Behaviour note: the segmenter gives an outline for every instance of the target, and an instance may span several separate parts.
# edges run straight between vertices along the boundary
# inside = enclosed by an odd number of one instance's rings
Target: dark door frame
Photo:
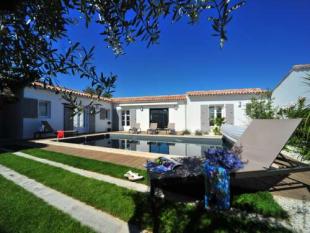
[[[152,112],[154,110],[166,110],[167,120],[166,125],[167,123],[167,125],[163,127],[163,128],[167,127],[168,123],[169,123],[169,108],[150,108],[149,113],[149,123],[152,123],[152,118],[151,120],[152,116],[151,118]],[[157,127],[160,128],[160,126]]]
[[[73,107],[68,104],[64,103],[63,105],[64,109],[63,107],[64,111],[63,114],[63,129],[66,130],[67,130],[65,126],[66,123],[64,122],[66,121],[65,116],[65,108],[71,108],[73,112]],[[74,128],[73,117],[72,120],[72,131]]]

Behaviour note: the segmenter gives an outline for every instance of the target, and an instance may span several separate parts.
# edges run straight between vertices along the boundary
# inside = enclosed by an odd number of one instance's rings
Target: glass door
[[[162,129],[167,127],[168,123],[169,115],[168,115],[169,113],[168,108],[161,108],[159,109],[150,109],[150,123],[156,123],[158,124],[158,128]]]

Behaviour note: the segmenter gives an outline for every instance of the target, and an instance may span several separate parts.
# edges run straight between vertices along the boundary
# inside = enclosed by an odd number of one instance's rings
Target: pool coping
[[[57,141],[57,139],[55,138],[51,138],[47,139],[43,139],[33,140],[31,142],[48,145],[60,146],[65,147],[79,149],[89,150],[108,153],[114,154],[118,154],[132,156],[154,159],[159,157],[163,157],[176,158],[184,157],[184,155],[175,155],[169,154],[169,155],[157,153],[144,152],[140,151],[135,151],[120,149],[104,147],[88,145],[84,145],[66,142]],[[168,138],[170,137],[187,138],[212,139],[222,139],[222,135],[210,136],[199,136],[185,135],[187,136],[181,135],[158,135],[142,134],[138,134],[139,135],[144,136],[144,135],[156,137],[157,136],[163,136]],[[135,135],[137,134],[135,134],[111,132],[106,132],[104,133],[98,133],[81,135],[73,137],[67,137],[66,139],[82,138],[84,137],[93,136],[97,136],[109,134]]]

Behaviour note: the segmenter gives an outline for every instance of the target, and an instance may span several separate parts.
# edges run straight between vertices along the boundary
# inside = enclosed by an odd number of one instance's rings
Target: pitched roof
[[[227,95],[232,95],[255,94],[261,94],[266,92],[265,90],[258,88],[246,88],[244,89],[233,89],[219,90],[197,91],[190,91],[185,94],[181,95],[172,95],[152,96],[130,97],[110,98],[112,99],[101,97],[99,99],[107,102],[111,102],[119,104],[128,103],[143,103],[156,102],[179,101],[186,101],[186,94],[189,96],[204,96]],[[43,83],[39,82],[33,82],[32,85],[33,87],[45,89],[53,91],[65,92],[67,93],[71,92],[75,95],[88,98],[96,99],[96,96],[88,94],[83,92],[62,87],[49,85],[45,85],[45,88]]]
[[[293,71],[297,71],[310,70],[310,64],[297,64],[299,65],[294,65],[292,68]]]
[[[296,64],[298,65],[294,65],[290,70],[281,80],[274,88],[273,91],[280,86],[287,77],[294,71],[298,72],[301,71],[310,70],[310,64]]]
[[[112,98],[112,102],[119,103],[135,103],[152,102],[157,102],[176,101],[182,101],[186,100],[186,96],[184,95],[167,95],[165,96],[150,96],[132,97],[116,98]]]
[[[33,87],[38,88],[46,89],[51,91],[55,91],[67,93],[71,93],[77,96],[79,96],[93,99],[97,99],[97,97],[96,95],[92,95],[87,93],[75,90],[62,87],[49,85],[47,83],[44,87],[44,84],[41,82],[33,82],[32,85]],[[111,102],[111,99],[107,98],[101,97],[99,99],[107,102]]]
[[[260,88],[244,88],[242,89],[235,89],[217,90],[199,91],[193,91],[187,92],[187,95],[190,96],[207,96],[224,95],[236,95],[255,94],[262,94],[266,92],[267,91]]]

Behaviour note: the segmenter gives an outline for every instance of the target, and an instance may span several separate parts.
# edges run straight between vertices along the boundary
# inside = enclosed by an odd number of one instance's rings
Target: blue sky
[[[199,23],[193,26],[189,25],[186,19],[174,24],[168,19],[161,22],[161,35],[159,43],[148,48],[145,43],[139,42],[125,47],[125,55],[118,57],[114,56],[112,50],[108,48],[100,35],[101,29],[99,25],[93,25],[86,30],[83,23],[69,28],[69,35],[73,41],[79,41],[86,47],[96,46],[94,62],[98,70],[107,73],[111,72],[118,75],[114,96],[132,96],[178,94],[193,90],[203,90],[237,88],[258,87],[272,89],[284,76],[294,64],[310,63],[310,0],[249,0],[245,6],[234,13],[234,17],[228,28],[228,41],[223,49],[219,48],[218,38],[210,36],[213,32],[206,17],[202,17]],[[71,77],[59,77],[60,83],[67,87],[80,90],[89,85],[89,81]],[[65,48],[65,43],[59,43],[59,49]]]

